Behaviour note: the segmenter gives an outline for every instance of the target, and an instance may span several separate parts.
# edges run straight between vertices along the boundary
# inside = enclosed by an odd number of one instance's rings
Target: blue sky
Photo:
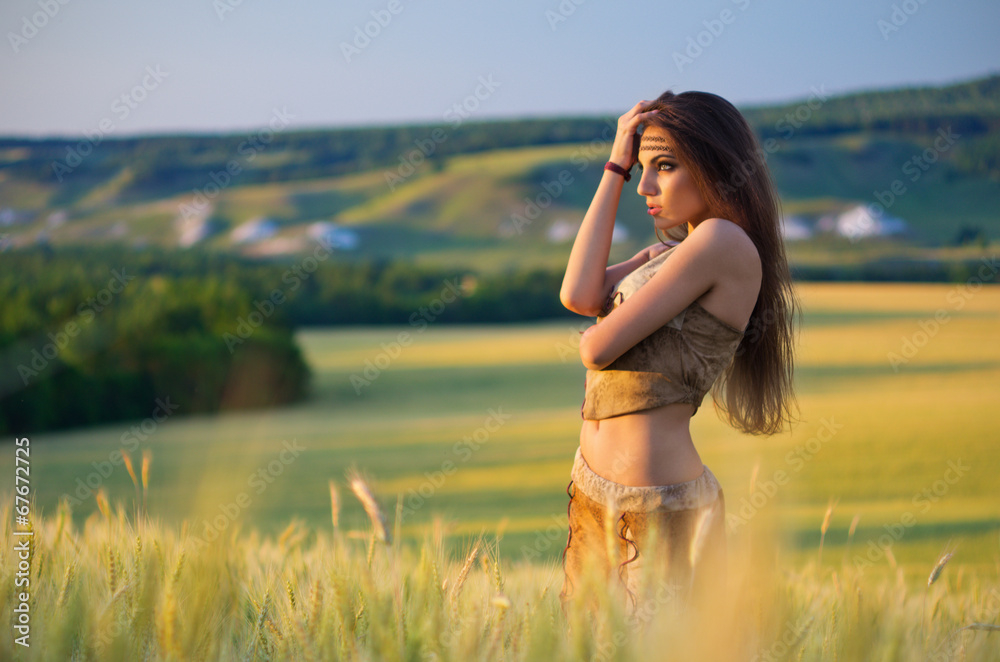
[[[112,135],[173,132],[240,131],[267,125],[278,109],[292,118],[293,128],[444,122],[459,103],[469,119],[564,115],[621,114],[640,99],[653,98],[665,89],[712,91],[742,106],[807,98],[814,87],[833,93],[917,84],[945,84],[1000,71],[1000,3],[986,0],[714,0],[696,3],[652,2],[611,3],[594,0],[506,0],[499,2],[385,0],[346,2],[255,0],[61,0],[4,0],[0,10],[0,135],[56,135],[75,137],[101,129]]]

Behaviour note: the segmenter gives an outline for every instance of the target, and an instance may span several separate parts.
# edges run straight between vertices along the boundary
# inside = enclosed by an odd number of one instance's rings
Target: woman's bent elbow
[[[599,307],[595,306],[591,303],[579,301],[567,296],[560,294],[560,301],[565,308],[575,313],[586,316],[592,317],[596,317],[600,311]]]
[[[608,363],[603,363],[600,357],[595,356],[585,337],[581,336],[581,341],[579,351],[581,362],[588,370],[601,370]]]
[[[592,357],[586,356],[581,352],[581,362],[586,369],[591,370],[603,370],[609,363],[602,362],[597,360]]]

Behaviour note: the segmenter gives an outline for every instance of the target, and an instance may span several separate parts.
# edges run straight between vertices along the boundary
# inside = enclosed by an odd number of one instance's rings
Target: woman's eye
[[[673,164],[666,162],[662,162],[658,164],[658,170],[662,170],[662,169],[666,168],[667,171],[671,170],[674,168],[674,164]]]

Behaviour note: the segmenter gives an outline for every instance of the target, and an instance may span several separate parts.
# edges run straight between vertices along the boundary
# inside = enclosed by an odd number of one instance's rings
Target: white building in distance
[[[782,236],[786,240],[802,240],[810,238],[813,234],[813,229],[807,221],[797,216],[786,216],[781,219]]]
[[[359,242],[359,237],[356,231],[349,229],[327,221],[319,221],[311,224],[306,232],[308,236],[322,243],[339,249],[350,250],[356,248]]]
[[[908,226],[904,220],[884,213],[873,214],[870,206],[862,205],[857,205],[836,216],[834,229],[837,234],[850,238],[896,235],[906,233]]]
[[[278,224],[274,221],[265,217],[259,217],[242,224],[232,230],[230,235],[234,243],[252,243],[264,240],[276,234],[279,228]]]

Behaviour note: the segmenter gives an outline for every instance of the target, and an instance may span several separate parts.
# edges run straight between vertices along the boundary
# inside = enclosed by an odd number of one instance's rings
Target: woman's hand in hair
[[[617,131],[611,152],[610,161],[628,170],[635,164],[637,157],[639,137],[636,132],[640,124],[644,119],[658,111],[641,112],[641,108],[652,102],[645,100],[639,102],[619,118]]]

